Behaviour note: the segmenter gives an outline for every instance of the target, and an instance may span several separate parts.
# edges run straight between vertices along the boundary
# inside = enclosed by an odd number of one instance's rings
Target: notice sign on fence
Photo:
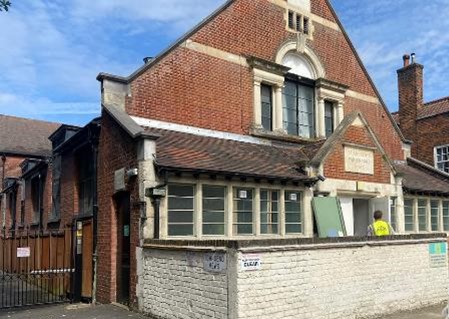
[[[18,247],[17,250],[17,258],[25,258],[30,257],[30,247]]]
[[[257,270],[261,269],[261,259],[259,255],[247,254],[249,255],[242,255],[240,263],[241,265],[241,269],[245,271],[250,271]]]
[[[445,243],[432,243],[430,244],[429,244],[430,266],[433,268],[447,267],[447,244]]]

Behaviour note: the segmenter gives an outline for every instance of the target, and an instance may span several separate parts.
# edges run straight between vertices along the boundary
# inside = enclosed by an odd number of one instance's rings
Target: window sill
[[[257,137],[267,138],[275,140],[288,142],[299,143],[310,143],[327,140],[325,139],[327,138],[305,138],[297,136],[286,134],[288,133],[277,131],[268,131],[264,129],[256,128],[251,128],[250,131],[250,135]]]

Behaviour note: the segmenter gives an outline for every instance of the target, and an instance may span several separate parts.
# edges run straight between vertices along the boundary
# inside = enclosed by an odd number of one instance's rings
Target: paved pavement
[[[21,319],[145,319],[149,319],[148,318],[113,305],[101,305],[97,306],[85,305],[69,305],[65,304],[63,305],[59,305],[39,307],[23,309],[5,310],[0,310],[0,318]]]
[[[446,305],[447,304],[444,304],[440,305],[431,307],[423,308],[419,310],[392,315],[381,318],[382,319],[443,319],[442,315],[442,311]]]
[[[26,309],[6,310],[0,310],[0,318],[21,319],[147,319],[149,318],[138,314],[130,312],[126,310],[113,305],[101,305],[97,306],[83,305],[58,305],[54,306],[50,306]],[[380,318],[377,319],[443,319],[441,313],[445,305],[436,306],[425,308],[415,311],[397,314]]]

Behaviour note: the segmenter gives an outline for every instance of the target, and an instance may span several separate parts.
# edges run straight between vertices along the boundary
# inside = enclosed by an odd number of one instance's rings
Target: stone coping
[[[144,241],[142,248],[147,249],[176,250],[207,251],[226,251],[230,249],[234,249],[244,252],[257,251],[302,250],[328,249],[335,248],[347,248],[369,246],[388,246],[427,243],[447,241],[447,233],[433,233],[431,234],[421,234],[399,235],[380,237],[349,237],[327,238],[291,238],[240,240],[183,240],[179,239],[167,240],[159,240],[153,239]]]

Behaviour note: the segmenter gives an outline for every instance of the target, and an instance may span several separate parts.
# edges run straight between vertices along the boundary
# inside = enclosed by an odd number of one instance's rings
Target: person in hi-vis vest
[[[395,234],[390,224],[383,220],[382,221],[383,212],[378,210],[374,212],[374,222],[370,225],[368,227],[368,236],[387,236]]]

